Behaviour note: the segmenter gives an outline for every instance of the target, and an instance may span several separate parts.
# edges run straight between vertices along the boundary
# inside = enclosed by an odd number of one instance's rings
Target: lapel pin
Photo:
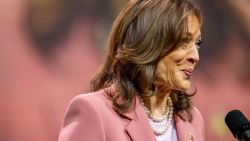
[[[189,130],[188,135],[189,139],[193,141],[194,141],[194,139],[192,134]]]

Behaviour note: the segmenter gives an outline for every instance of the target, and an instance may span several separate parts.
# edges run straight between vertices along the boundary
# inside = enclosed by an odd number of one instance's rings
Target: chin
[[[191,83],[189,82],[183,82],[176,88],[181,91],[186,91],[191,87]]]

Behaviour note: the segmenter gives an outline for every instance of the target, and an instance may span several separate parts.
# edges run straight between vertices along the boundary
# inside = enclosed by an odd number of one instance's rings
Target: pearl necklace
[[[172,101],[170,97],[168,97],[167,102],[168,100],[168,104],[166,104],[166,109],[162,117],[159,118],[152,115],[152,114],[145,105],[145,103],[144,103],[142,98],[140,96],[139,98],[147,115],[150,120],[150,124],[153,131],[156,136],[158,136],[162,135],[166,133],[171,124],[173,113],[173,105]],[[164,128],[160,129],[155,128],[151,122],[158,123],[156,122],[161,122],[166,119],[167,121],[166,126]]]

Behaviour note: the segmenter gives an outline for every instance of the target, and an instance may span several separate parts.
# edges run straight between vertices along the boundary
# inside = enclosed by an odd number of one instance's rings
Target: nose
[[[199,62],[199,56],[198,47],[197,49],[196,45],[193,45],[191,50],[189,51],[187,59],[189,62],[195,65],[196,64]]]

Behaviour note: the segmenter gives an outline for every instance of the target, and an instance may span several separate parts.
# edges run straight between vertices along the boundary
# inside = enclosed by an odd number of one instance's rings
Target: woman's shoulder
[[[97,104],[100,103],[98,104],[103,104],[108,102],[109,104],[112,100],[111,101],[112,97],[113,92],[114,94],[114,89],[115,89],[113,85],[112,84],[111,86],[101,89],[97,91],[81,94],[78,95],[73,98],[72,97],[71,103],[74,102],[88,102]]]
[[[110,98],[109,100],[104,90],[99,90],[99,91],[87,93],[76,95],[78,96],[73,97],[69,104],[69,105],[73,105],[82,107],[83,105],[87,106],[86,105],[92,106],[93,108],[97,107],[97,109],[104,106],[104,105],[108,105],[106,104],[110,103]]]
[[[78,139],[90,138],[94,139],[96,141],[102,137],[104,138],[104,134],[103,130],[104,126],[103,123],[104,119],[103,116],[105,116],[105,111],[108,111],[108,106],[104,106],[107,100],[105,100],[105,92],[101,90],[101,91],[94,92],[83,94],[78,95],[73,98],[72,99],[69,104],[66,111],[61,129],[60,137],[58,137],[62,140],[73,139],[80,138]],[[95,133],[99,133],[97,137]]]
[[[111,103],[105,95],[105,91],[101,90],[99,91],[88,93],[78,95],[72,98],[67,107],[65,115],[66,122],[63,124],[68,124],[71,119],[80,118],[82,119],[83,117],[86,118],[89,116],[90,117],[97,117],[101,118],[103,114],[104,113],[111,110],[112,108],[109,103]]]

